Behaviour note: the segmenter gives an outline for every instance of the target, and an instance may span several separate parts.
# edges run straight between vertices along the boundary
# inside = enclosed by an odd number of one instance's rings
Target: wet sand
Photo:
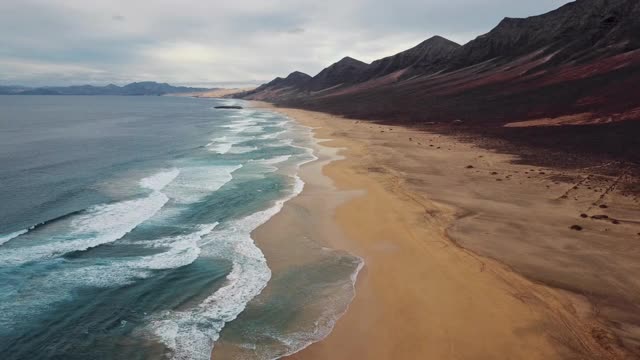
[[[624,192],[624,180],[591,174],[588,169],[561,171],[514,164],[515,157],[496,153],[448,137],[410,129],[341,118],[322,113],[280,108],[275,109],[314,129],[316,139],[325,139],[315,152],[321,160],[303,166],[300,175],[307,185],[299,196],[286,203],[282,211],[253,234],[275,273],[297,261],[306,262],[304,247],[290,247],[292,237],[307,239],[307,246],[329,247],[362,257],[366,263],[358,278],[355,299],[326,338],[287,358],[296,360],[322,359],[631,359],[638,336],[638,252],[640,208],[639,198]],[[577,224],[581,231],[570,229]]]

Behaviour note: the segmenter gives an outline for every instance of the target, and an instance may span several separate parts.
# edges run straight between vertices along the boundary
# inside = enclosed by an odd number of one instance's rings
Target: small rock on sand
[[[569,228],[572,230],[578,231],[582,231],[584,229],[581,226],[577,225],[573,225]]]

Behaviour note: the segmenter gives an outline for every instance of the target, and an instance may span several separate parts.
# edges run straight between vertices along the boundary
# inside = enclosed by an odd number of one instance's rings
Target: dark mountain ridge
[[[294,97],[301,89],[305,88],[312,78],[312,77],[307,74],[298,71],[294,71],[285,78],[278,77],[275,79],[254,89],[243,93],[243,96],[247,98],[252,98],[255,100],[260,100],[267,97],[272,98],[277,96],[281,98],[285,97],[284,93],[291,92]]]
[[[426,73],[432,71],[434,72],[445,68],[457,49],[461,47],[459,44],[439,36],[435,36],[426,40],[412,48],[394,55],[374,61],[363,73],[358,80],[365,81],[384,76],[403,69],[412,68],[417,73]]]
[[[340,88],[369,81],[374,79],[383,77],[404,69],[411,68],[413,74],[441,70],[446,67],[450,58],[461,45],[439,36],[434,36],[412,48],[394,55],[373,62],[368,64],[348,56],[322,70],[315,77],[299,72],[294,72],[284,79],[279,77],[253,90],[241,94],[245,99],[266,100],[271,101],[305,97],[317,92],[324,92],[329,89]]]
[[[431,38],[413,48],[392,56],[375,61],[370,65],[348,58],[325,69],[307,83],[289,86],[283,92],[276,84],[265,91],[240,94],[242,98],[272,101],[277,104],[318,110],[356,117],[418,124],[426,122],[448,122],[459,119],[470,125],[494,127],[514,122],[545,118],[553,118],[580,113],[588,114],[587,122],[616,122],[637,118],[640,101],[634,91],[640,74],[640,0],[577,0],[548,13],[521,19],[505,18],[491,31],[461,46],[440,37]]]
[[[258,92],[271,87],[291,87],[289,86],[298,87],[304,87],[312,78],[312,77],[304,73],[298,71],[294,71],[285,78],[278,77],[270,82],[262,85],[254,90],[254,91]]]
[[[494,59],[501,61],[506,61],[538,51],[540,56],[554,54],[548,65],[554,65],[575,61],[585,61],[596,58],[613,55],[639,47],[640,24],[637,20],[640,16],[640,3],[636,0],[579,0],[565,5],[546,14],[524,18],[505,18],[490,32],[475,39],[463,46],[454,57],[452,69],[456,69]]]
[[[337,85],[346,84],[351,84],[357,82],[363,71],[368,68],[369,65],[361,61],[347,56],[335,63],[324,69],[310,80],[307,86],[308,89],[312,91],[320,91]]]

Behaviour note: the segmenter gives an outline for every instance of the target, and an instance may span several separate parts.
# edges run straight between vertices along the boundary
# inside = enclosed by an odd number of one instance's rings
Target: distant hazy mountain
[[[156,96],[168,94],[196,92],[211,90],[204,88],[180,87],[173,86],[166,83],[148,82],[135,82],[122,87],[111,84],[104,86],[96,86],[88,85],[61,87],[46,87],[32,88],[17,86],[0,86],[0,94],[9,95],[114,95],[137,96]]]
[[[8,86],[0,86],[0,95],[11,95],[19,93],[29,89],[28,87],[20,86],[16,86],[10,85]]]

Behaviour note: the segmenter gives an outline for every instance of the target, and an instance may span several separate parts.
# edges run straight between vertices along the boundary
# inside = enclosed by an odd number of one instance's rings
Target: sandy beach
[[[314,129],[316,139],[324,139],[316,151],[321,161],[302,167],[301,176],[307,184],[302,194],[285,205],[283,211],[254,233],[270,264],[286,263],[277,248],[283,232],[303,228],[310,241],[362,257],[366,263],[358,278],[355,299],[327,338],[289,357],[293,359],[528,359],[583,358],[604,359],[627,358],[636,338],[633,300],[637,298],[637,284],[630,274],[636,273],[629,244],[638,240],[638,223],[623,220],[638,218],[638,199],[612,190],[605,194],[579,193],[573,182],[580,174],[515,164],[512,156],[499,154],[443,136],[301,110],[277,108],[281,112]],[[594,264],[589,257],[597,251],[601,260],[614,253],[622,259],[607,266]],[[593,179],[593,187],[607,189],[606,178]],[[606,211],[615,222],[590,217]],[[302,224],[299,213],[311,214],[312,223]],[[611,300],[594,305],[596,295]],[[619,291],[606,286],[615,278]],[[612,327],[613,322],[625,322],[622,327]],[[581,225],[582,231],[569,229],[574,225]]]

